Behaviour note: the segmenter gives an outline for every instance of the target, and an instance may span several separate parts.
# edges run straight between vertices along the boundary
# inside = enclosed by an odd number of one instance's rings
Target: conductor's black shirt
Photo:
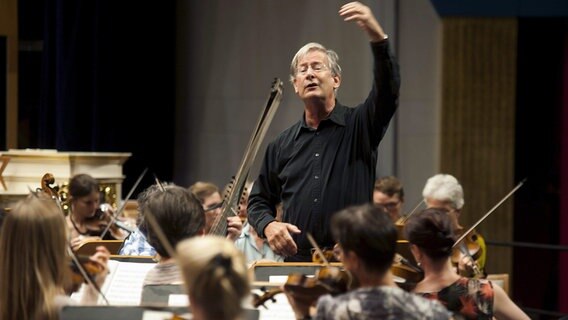
[[[374,79],[372,88],[366,100],[354,108],[343,106],[337,100],[333,110],[327,119],[321,121],[317,129],[307,127],[304,117],[294,125],[283,132],[268,145],[259,175],[255,182],[249,198],[248,211],[249,220],[260,236],[264,237],[264,228],[275,219],[276,205],[283,202],[283,221],[296,225],[303,233],[296,235],[292,235],[298,247],[298,256],[296,260],[308,260],[311,246],[306,236],[308,231],[312,234],[320,246],[333,246],[333,241],[330,231],[330,222],[332,214],[348,206],[370,202],[372,197],[377,159],[377,148],[385,133],[398,104],[400,80],[398,65],[390,52],[387,40],[379,43],[371,43],[374,59]]]

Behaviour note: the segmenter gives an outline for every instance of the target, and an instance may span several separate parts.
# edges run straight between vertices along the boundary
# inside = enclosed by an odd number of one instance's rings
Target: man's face
[[[373,200],[374,204],[378,205],[382,205],[387,211],[392,221],[395,222],[400,218],[401,214],[402,202],[398,194],[394,194],[392,197],[382,192],[375,190],[373,196]]]
[[[453,207],[450,201],[444,201],[435,199],[427,198],[426,197],[425,201],[427,208],[441,208],[447,210],[449,213],[454,215],[456,220],[459,220],[459,215],[460,217],[461,210],[458,210]]]
[[[335,99],[335,94],[334,89],[339,87],[340,83],[340,76],[333,76],[329,66],[328,58],[324,52],[316,50],[313,50],[308,52],[305,56],[298,60],[297,71],[293,82],[294,84],[295,91],[302,100],[317,99],[322,100]]]
[[[222,202],[222,198],[218,192],[216,192],[205,198],[202,205],[205,212],[205,233],[209,233],[210,230],[215,219],[221,212],[221,207],[211,210],[207,210],[214,207],[218,205]]]

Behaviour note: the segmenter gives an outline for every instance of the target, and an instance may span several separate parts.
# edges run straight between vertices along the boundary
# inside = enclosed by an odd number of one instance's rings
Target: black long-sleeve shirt
[[[329,226],[332,214],[348,206],[370,202],[372,197],[377,159],[377,148],[385,133],[398,104],[400,81],[398,65],[390,51],[387,40],[371,44],[374,60],[374,82],[369,95],[363,103],[354,108],[345,107],[336,100],[334,109],[327,119],[321,121],[317,129],[308,127],[304,117],[291,127],[287,129],[268,145],[259,175],[250,194],[248,208],[248,219],[260,236],[264,237],[264,228],[275,219],[276,205],[282,201],[284,210],[283,221],[296,225],[303,233],[292,236],[298,247],[298,256],[291,260],[308,260],[311,246],[306,236],[308,231],[312,234],[320,246],[334,246]]]

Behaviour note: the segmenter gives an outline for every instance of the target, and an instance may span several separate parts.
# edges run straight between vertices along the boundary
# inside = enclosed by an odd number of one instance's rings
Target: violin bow
[[[140,175],[132,187],[116,213],[113,214],[110,221],[103,231],[100,236],[101,239],[105,238],[104,237],[110,229],[110,227],[114,224],[116,219],[122,212],[125,208],[126,205],[128,201],[146,173],[148,169],[149,168],[145,168],[143,172]]]
[[[81,275],[89,285],[91,285],[103,299],[106,304],[107,305],[111,305],[109,301],[104,294],[103,294],[101,289],[86,271],[76,255],[73,251],[70,244],[69,245],[67,249],[72,260],[75,264]]]
[[[108,306],[110,303],[99,287],[88,274],[73,251],[70,243],[69,242],[67,249],[70,256],[72,260],[75,264],[79,272],[86,282],[92,286],[103,299]],[[65,217],[65,214],[59,198],[57,197],[52,197],[58,207]],[[38,197],[37,192],[32,190],[28,187],[31,193],[36,197]]]
[[[528,178],[525,178],[518,184],[503,198],[492,208],[482,217],[465,232],[455,241],[452,247],[453,249],[470,233],[482,222],[491,214],[503,203],[521,187],[523,186],[527,179]]]
[[[318,254],[322,259],[324,262],[326,266],[328,266],[330,265],[328,260],[325,257],[325,256],[320,248],[311,234],[311,233],[307,232],[307,237],[309,241],[315,249]]]
[[[424,199],[421,199],[411,212],[404,217],[403,219],[403,223],[407,221],[414,213],[416,213],[418,208],[424,203]]]

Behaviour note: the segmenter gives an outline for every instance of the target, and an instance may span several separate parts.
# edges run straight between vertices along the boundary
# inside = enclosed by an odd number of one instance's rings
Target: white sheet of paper
[[[156,265],[153,263],[122,262],[114,260],[109,260],[108,265],[110,272],[101,288],[102,293],[105,295],[111,305],[139,305],[142,292],[142,285],[147,272]],[[80,301],[82,296],[85,285],[83,285],[80,290],[72,295],[71,298],[76,301]],[[104,300],[101,296],[98,301],[98,305],[106,305]]]
[[[269,276],[269,282],[272,283],[282,283],[282,284],[286,283],[287,279],[288,279],[288,275],[280,275],[276,276]]]
[[[185,294],[170,294],[168,298],[168,306],[186,306],[186,308],[189,304],[188,296]]]
[[[270,300],[266,301],[263,306],[258,306],[259,314],[259,320],[295,320],[295,315],[292,308],[289,303],[285,294],[281,293],[273,296],[274,301]],[[253,289],[252,292],[260,296],[262,296],[264,292],[259,289]],[[284,277],[287,278],[287,276]]]

